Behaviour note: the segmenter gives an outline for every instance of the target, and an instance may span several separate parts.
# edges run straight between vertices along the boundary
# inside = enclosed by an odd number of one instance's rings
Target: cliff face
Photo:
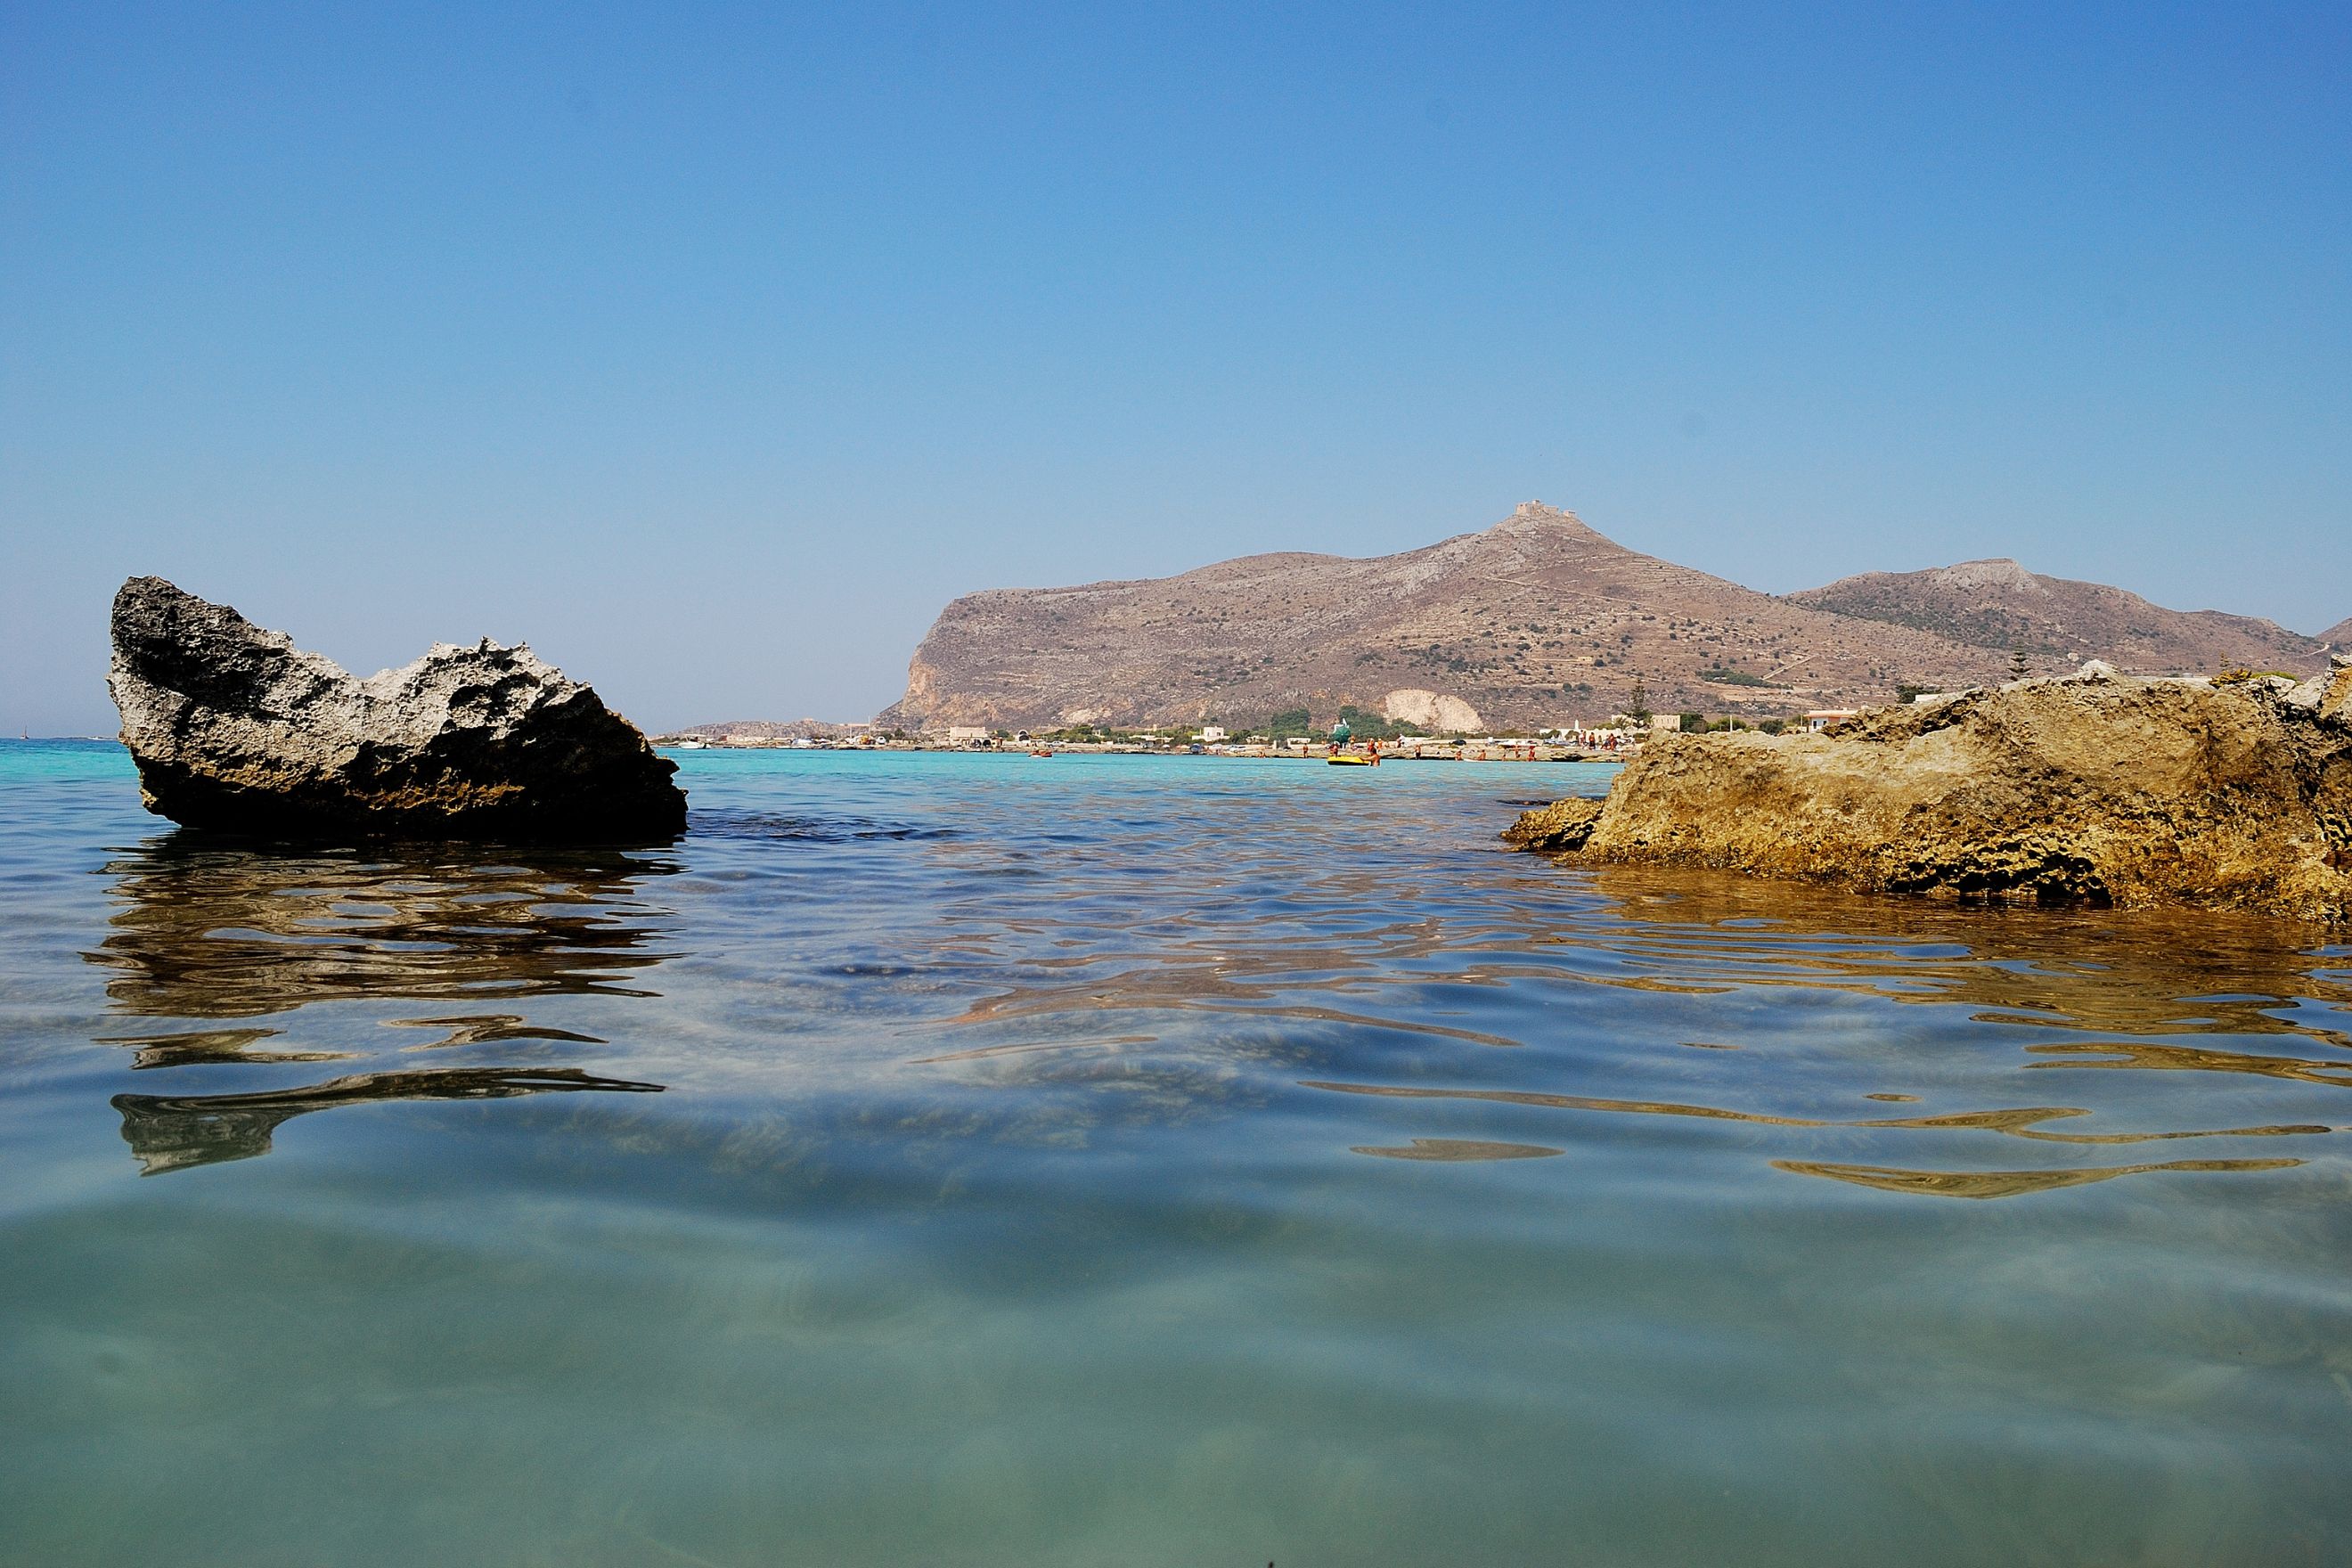
[[[1013,728],[1084,721],[1131,724],[1255,720],[1302,704],[1322,715],[1348,703],[1400,716],[1450,698],[1495,727],[1602,717],[1630,702],[1637,676],[1654,709],[1772,713],[1885,700],[1896,681],[1963,684],[1996,678],[2008,656],[1916,630],[1822,612],[1623,548],[1565,512],[1531,502],[1495,527],[1409,552],[1364,560],[1297,553],[1244,557],[1171,578],[971,594],[947,607],[912,658],[907,694],[878,721],[915,729],[980,723]]]
[[[1568,802],[1525,816],[1507,836],[1529,848],[1571,851],[1595,862],[1696,866],[1827,880],[1871,889],[2242,909],[2321,921],[2352,920],[2352,661],[2300,685],[2276,679],[2222,683],[2127,678],[2094,664],[2074,679],[2026,681],[1882,710],[1822,735],[1720,734],[1662,739],[1628,764],[1603,802]]]
[[[2269,621],[2213,611],[2181,612],[2163,608],[2120,588],[2036,574],[2011,560],[1995,559],[1907,574],[1868,573],[1791,595],[1791,601],[1840,614],[1925,630],[1960,643],[2004,651],[2017,649],[2071,666],[2095,657],[2126,670],[2158,673],[2288,668],[2305,674],[2316,668],[2324,640],[2302,637]]]

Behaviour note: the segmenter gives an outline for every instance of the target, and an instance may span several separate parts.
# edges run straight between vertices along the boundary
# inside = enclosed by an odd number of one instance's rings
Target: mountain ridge
[[[2011,558],[2000,557],[1907,573],[1864,573],[1788,596],[1816,608],[1926,630],[1971,646],[2016,650],[2074,664],[2095,656],[2126,669],[2263,668],[2282,660],[2310,660],[2321,649],[2321,639],[2304,637],[2266,620],[2213,610],[2179,611],[2167,609],[2119,587],[2035,574]]]
[[[1892,700],[1899,685],[1969,686],[2003,679],[2016,647],[1967,618],[1972,593],[2015,615],[2047,593],[2079,619],[2089,603],[2148,624],[2118,666],[2137,668],[2173,651],[2259,648],[2266,664],[2317,666],[2321,643],[2246,617],[2164,610],[2121,590],[2042,578],[2012,562],[1965,563],[1933,574],[1873,574],[1779,597],[1618,544],[1570,512],[1529,501],[1493,526],[1394,554],[1360,558],[1285,551],[1232,558],[1177,574],[1046,588],[980,590],[949,604],[911,656],[907,691],[876,722],[913,731],[962,723],[1021,729],[1081,722],[1137,726],[1256,721],[1301,705],[1320,715],[1348,705],[1391,713],[1453,698],[1486,724],[1520,726],[1599,719],[1633,702],[1637,678],[1652,709],[1774,716]],[[2043,674],[2081,662],[2053,632],[2026,649],[2029,665]],[[1860,615],[1814,601],[1853,596],[1866,583],[1877,614]],[[1927,626],[1885,618],[1891,609],[1930,621]]]

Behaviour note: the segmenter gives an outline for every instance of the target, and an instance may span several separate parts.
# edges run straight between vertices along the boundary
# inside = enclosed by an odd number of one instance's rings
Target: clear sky
[[[1487,525],[1531,496],[1570,508],[1621,542],[1770,590],[1987,555],[2316,631],[2352,609],[2352,7],[2330,5],[1470,6],[627,6],[51,5],[0,3],[0,727],[110,732],[102,683],[106,602],[126,574],[158,571],[366,672],[445,639],[526,639],[642,721],[866,715],[898,694],[906,657],[942,603],[963,590],[1167,573],[1256,549],[1381,553]]]

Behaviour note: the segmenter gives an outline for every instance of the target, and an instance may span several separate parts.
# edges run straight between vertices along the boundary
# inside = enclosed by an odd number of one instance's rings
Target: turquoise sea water
[[[1516,802],[1606,786],[1599,769],[1397,763],[1374,771],[1213,759],[687,753],[692,830],[660,851],[268,854],[182,836],[140,811],[128,763],[111,745],[0,744],[0,1563],[36,1564],[1654,1564],[2335,1563],[2352,1556],[2352,951],[2307,928],[2203,917],[1960,910],[1703,877],[1583,873],[1498,847]]]

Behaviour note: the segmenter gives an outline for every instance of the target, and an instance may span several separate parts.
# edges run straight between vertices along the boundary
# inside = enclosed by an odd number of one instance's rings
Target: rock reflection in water
[[[1798,1173],[1817,1175],[1887,1191],[1974,1199],[1989,1199],[2102,1182],[2121,1176],[2158,1172],[2262,1172],[2293,1168],[2305,1163],[2294,1159],[2181,1161],[2102,1167],[2031,1171],[1966,1172],[1921,1171],[1818,1162],[1774,1161],[1774,1167]]]
[[[551,1069],[483,1068],[356,1074],[289,1089],[194,1096],[116,1095],[110,1102],[123,1116],[122,1133],[146,1176],[212,1163],[252,1158],[269,1152],[275,1129],[290,1118],[341,1105],[381,1100],[501,1099],[548,1092],[661,1092],[663,1085],[592,1076],[578,1068]]]
[[[198,1065],[253,1065],[348,1059],[354,1054],[343,1051],[258,1051],[252,1048],[258,1042],[281,1036],[282,1030],[265,1027],[239,1027],[131,1037],[104,1037],[98,1042],[133,1048],[133,1070]]]
[[[1594,924],[1545,941],[1612,949],[1641,973],[1617,979],[1721,985],[1841,986],[1926,1004],[1965,1004],[1983,1009],[1980,1022],[2118,1034],[2303,1035],[2338,1048],[2352,1048],[2352,984],[2319,952],[2311,928],[2259,918],[2150,910],[2117,915],[2085,910],[1979,910],[1898,897],[1864,897],[1720,873],[1610,869],[1592,875],[1588,885],[1607,900],[1614,936]],[[2339,1025],[2304,1016],[2280,1016],[2301,1002],[2345,1016]]]
[[[1563,1150],[1548,1146],[1500,1142],[1433,1138],[1415,1138],[1406,1146],[1353,1146],[1351,1152],[1393,1159],[1453,1163],[1480,1162],[1554,1157],[1564,1153]]]
[[[667,914],[638,896],[645,880],[677,869],[666,859],[597,851],[486,849],[465,845],[278,854],[179,832],[109,865],[121,906],[89,962],[114,972],[106,990],[117,1012],[149,1017],[232,1019],[275,1014],[288,1019],[315,1002],[523,999],[562,994],[654,995],[628,983],[667,956],[656,936]],[[550,1092],[658,1092],[663,1085],[595,1075],[582,1068],[531,1065],[360,1072],[302,1087],[236,1093],[115,1095],[124,1136],[146,1175],[267,1153],[278,1125],[297,1115],[359,1101],[500,1099]],[[354,1058],[361,1051],[259,1047],[289,1033],[283,1023],[107,1037],[104,1042],[132,1048],[134,1069],[228,1068]],[[602,1039],[504,1011],[381,1019],[381,1023],[442,1035],[402,1048],[435,1050],[523,1040],[602,1046]]]
[[[2326,1133],[2336,1129],[2324,1124],[2282,1124],[2208,1130],[2099,1134],[2041,1131],[2037,1123],[2092,1114],[2081,1108],[2026,1108],[1901,1119],[1829,1120],[1773,1115],[1682,1103],[1618,1100],[1542,1092],[1401,1087],[1304,1080],[1301,1088],[1351,1094],[1412,1099],[1479,1100],[1538,1107],[1733,1121],[1800,1128],[1981,1130],[2028,1139],[2089,1144],[2117,1144],[2200,1137],[2268,1136]]]
[[[910,1058],[922,1067],[982,1067],[989,1083],[1031,1094],[1116,1082],[1127,1110],[1191,1116],[1211,1101],[1235,1115],[1260,1105],[1241,1058],[1307,1068],[1290,1082],[1335,1093],[1674,1118],[1801,1131],[1756,1164],[1922,1195],[2006,1196],[2157,1172],[2272,1172],[2301,1160],[2239,1158],[2038,1171],[1916,1171],[1896,1151],[2020,1150],[2020,1143],[2116,1149],[2161,1142],[2306,1139],[2339,1131],[2320,1106],[2231,1113],[2209,1098],[2158,1100],[2110,1079],[2077,1105],[2032,1104],[2054,1080],[2021,1068],[2148,1067],[2352,1088],[2352,985],[2307,931],[2252,917],[1968,909],[1678,871],[1549,874],[1491,884],[1481,898],[1374,876],[1345,864],[1315,864],[1286,879],[1276,917],[1207,886],[1179,904],[1069,897],[1024,903],[1021,921],[977,900],[947,913],[960,960],[982,959],[996,986],[940,1026],[965,1040]],[[1727,1020],[1777,1005],[1822,1008],[1821,992],[1851,994],[1824,1016],[1849,1021],[1885,1003],[1944,1011],[1920,1027],[1954,1030],[2004,1047],[1967,1084],[1953,1056],[1916,1064],[1961,1108],[1911,1115],[1769,1114],[1770,1070],[1731,1069],[1755,1110],[1656,1089],[1690,1079],[1690,1068],[1619,1045],[1568,1046],[1552,1034],[1549,1005],[1623,1018],[1639,1036],[1647,1000],[1622,1005],[1575,994],[1587,985],[1647,994],[1681,1018],[1719,996]],[[1776,1046],[1810,1099],[1824,1065],[1851,1062],[1872,1078],[1846,1087],[1885,1105],[1917,1105],[1878,1078],[1894,1056],[1856,1040],[1822,1053],[1793,1041]],[[1424,1161],[1501,1158],[1465,1151],[1549,1146],[1419,1137],[1344,1144],[1360,1155]],[[1622,1074],[1619,1093],[1547,1093],[1553,1072]],[[1897,1157],[1879,1165],[1793,1157],[1866,1140]],[[1370,1057],[1429,1076],[1435,1083],[1344,1081]],[[1694,1021],[1678,1045],[1739,1052]],[[1204,1030],[1218,1031],[1214,1060],[1183,1047]]]
[[[1076,952],[1047,958],[1024,939],[1034,933],[991,903],[950,910],[945,921],[961,956],[992,958],[1013,985],[971,1004],[957,1026],[1034,1026],[1060,1014],[1178,1009],[1354,1024],[1508,1047],[1522,1039],[1436,1024],[1418,1005],[1381,1012],[1381,998],[1440,975],[1456,984],[1577,982],[1679,996],[1720,995],[1755,987],[1843,990],[1909,1004],[1974,1006],[1982,1023],[2080,1033],[2299,1036],[2329,1048],[2352,1050],[2352,984],[2312,950],[2309,930],[2252,917],[1966,909],[1922,900],[1874,898],[1701,872],[1615,869],[1523,879],[1479,908],[1421,914],[1397,886],[1362,873],[1318,870],[1288,885],[1299,915],[1279,921],[1219,909],[1213,890],[1181,910],[1143,903],[1130,912],[1149,933],[1072,925],[1062,940]],[[2322,1074],[2352,1073],[2350,1058],[2294,1063]],[[1362,1009],[1334,1008],[1338,997],[1365,999]]]
[[[407,1047],[410,1051],[435,1050],[488,1043],[522,1040],[547,1040],[594,1045],[607,1043],[597,1037],[532,1023],[517,1014],[495,1014],[428,1018],[404,1018],[384,1020],[391,1026],[446,1030],[446,1037]]]
[[[2336,1129],[2322,1124],[2281,1124],[2216,1129],[2095,1134],[2044,1131],[2039,1123],[2092,1114],[2084,1109],[2040,1107],[1897,1119],[1830,1120],[1771,1115],[1683,1103],[1625,1100],[1541,1092],[1422,1088],[1306,1080],[1299,1087],[1347,1094],[1423,1100],[1475,1100],[1556,1109],[1741,1121],[1782,1127],[1986,1131],[2025,1139],[2081,1144],[2111,1145],[2208,1137],[2270,1137],[2326,1134]],[[1810,1161],[1771,1160],[1772,1167],[1794,1173],[1824,1176],[1891,1191],[1976,1198],[1998,1197],[2098,1182],[2122,1175],[2160,1171],[2262,1172],[2300,1166],[2300,1158],[2172,1162],[2043,1171],[1937,1172]],[[1355,1146],[1352,1152],[1397,1158],[1454,1159],[1510,1157],[1416,1152],[1423,1145],[1451,1145],[1459,1141],[1415,1139],[1412,1149]],[[1462,1147],[1532,1148],[1537,1146],[1476,1144]]]
[[[667,955],[654,945],[661,911],[637,900],[639,884],[677,868],[667,860],[607,852],[527,852],[527,858],[485,861],[465,847],[289,855],[268,853],[179,833],[108,865],[121,908],[89,962],[118,971],[107,992],[121,1011],[144,1016],[244,1018],[328,999],[520,997],[553,994],[648,994],[625,982]]]
[[[2230,1072],[2352,1088],[2352,1061],[2291,1058],[2140,1041],[2042,1043],[2025,1047],[2033,1054],[2075,1058],[2059,1061],[2038,1061],[2027,1065],[2039,1068],[2134,1068],[2157,1070]]]

